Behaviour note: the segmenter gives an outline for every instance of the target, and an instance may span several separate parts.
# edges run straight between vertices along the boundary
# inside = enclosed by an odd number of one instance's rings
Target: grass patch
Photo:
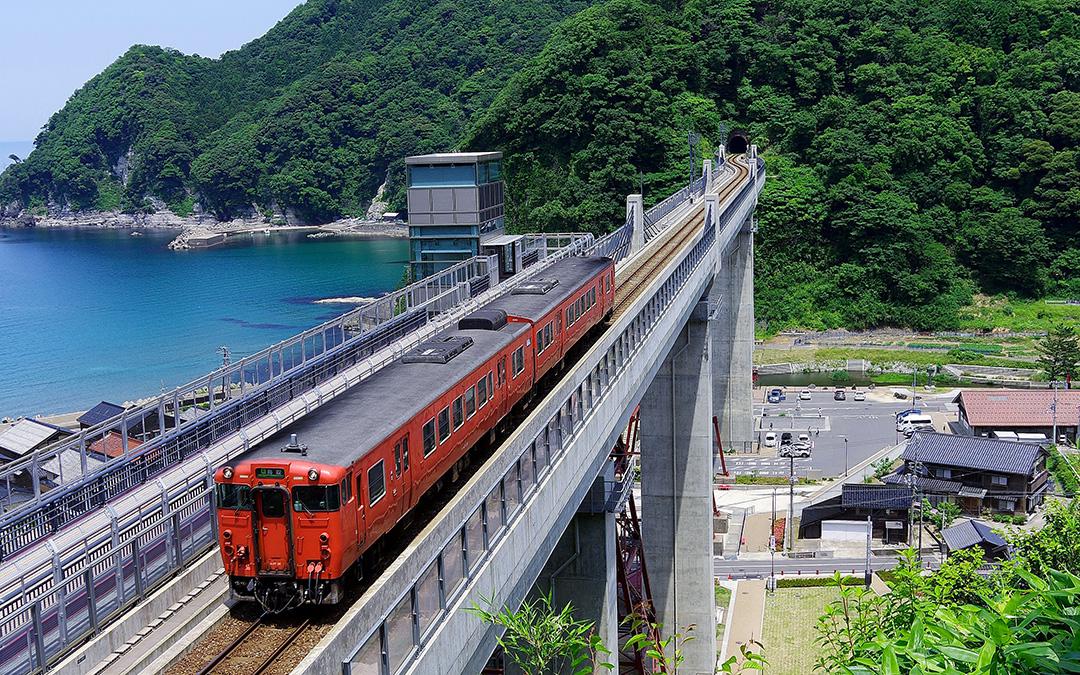
[[[726,622],[730,620],[726,612],[730,602],[732,591],[721,584],[717,581],[714,581],[714,597],[715,607],[723,608],[725,611],[725,624],[718,623],[716,629],[717,651],[721,651],[726,626]]]
[[[815,642],[817,635],[815,627],[818,619],[823,613],[828,603],[839,598],[839,591],[835,586],[827,587],[794,588],[780,589],[766,597],[763,634],[763,652],[768,660],[767,674],[772,675],[808,675],[815,672],[814,664],[819,654],[819,647]]]
[[[991,330],[995,328],[1002,328],[1014,331],[1045,331],[1054,324],[1071,321],[1080,321],[1080,306],[1048,303],[1044,300],[1011,300],[1004,296],[975,296],[973,304],[960,310],[960,330]]]
[[[1046,466],[1053,478],[1059,493],[1070,497],[1075,496],[1080,485],[1072,468],[1076,466],[1075,459],[1070,467],[1070,460],[1059,447],[1052,446],[1047,456]]]
[[[909,366],[913,364],[921,368],[949,363],[1019,368],[1033,368],[1033,363],[1000,357],[987,356],[982,352],[963,349],[954,349],[946,353],[921,349],[881,349],[857,347],[809,347],[797,349],[759,349],[754,352],[753,361],[757,366],[778,363],[814,363],[831,370],[844,367],[847,360],[864,359],[878,367],[889,367],[895,365]]]
[[[789,478],[785,476],[765,476],[754,473],[752,474],[741,474],[736,476],[735,483],[742,485],[789,485]],[[811,480],[802,477],[798,478],[798,485],[813,485],[818,484],[818,480]]]

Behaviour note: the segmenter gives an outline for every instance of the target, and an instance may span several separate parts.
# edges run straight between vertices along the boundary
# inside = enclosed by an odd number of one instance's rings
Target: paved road
[[[839,558],[792,559],[778,556],[775,559],[775,569],[778,576],[783,572],[785,576],[797,575],[829,574],[835,571],[850,575],[854,572],[857,576],[865,571],[865,557]],[[769,560],[728,560],[714,557],[714,574],[718,577],[749,578],[768,577],[772,566]],[[893,557],[871,556],[871,569],[875,571],[895,568],[899,558]],[[937,556],[924,555],[923,560],[934,569],[941,564]]]
[[[910,403],[898,400],[886,402],[867,401],[855,403],[850,397],[845,401],[833,401],[833,389],[825,391],[813,391],[811,401],[798,401],[798,390],[788,388],[787,400],[777,404],[755,404],[755,414],[762,415],[762,428],[780,431],[793,426],[820,429],[810,434],[815,446],[811,459],[796,459],[796,474],[814,469],[820,470],[825,477],[842,475],[847,467],[853,466],[884,447],[896,444],[902,437],[895,429],[895,413],[910,407]],[[736,472],[778,476],[789,474],[789,460],[782,458],[763,458],[751,455],[728,455],[728,467]],[[942,412],[955,409],[945,397],[920,401],[919,408],[925,411]],[[821,422],[803,417],[796,419],[794,415],[816,415],[820,413]]]

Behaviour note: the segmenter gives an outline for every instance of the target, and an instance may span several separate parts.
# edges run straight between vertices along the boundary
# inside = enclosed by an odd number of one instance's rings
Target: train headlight
[[[231,479],[233,475],[233,471],[231,467],[224,467],[222,474],[225,479]]]
[[[308,478],[312,481],[316,481],[319,477],[319,471],[313,468],[308,470]]]
[[[232,534],[231,530],[225,529],[227,530],[223,530],[222,534],[223,538],[227,540],[232,538]]]
[[[324,544],[328,543],[329,538],[327,533],[324,532],[319,535],[319,539],[322,544]]]

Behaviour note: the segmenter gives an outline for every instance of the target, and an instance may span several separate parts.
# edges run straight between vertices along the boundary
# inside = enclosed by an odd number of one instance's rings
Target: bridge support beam
[[[716,653],[713,593],[712,430],[711,341],[709,337],[709,303],[703,298],[696,306],[686,326],[661,365],[641,403],[642,536],[657,618],[666,637],[694,625],[693,640],[680,646],[685,660],[678,672],[693,675],[714,672]]]
[[[551,593],[553,606],[557,612],[568,603],[572,603],[575,619],[593,622],[597,633],[611,653],[605,660],[615,663],[618,652],[618,624],[615,514],[606,511],[603,498],[605,473],[614,468],[609,461],[593,489],[567,527],[537,579],[532,596]],[[596,673],[608,673],[606,669],[596,668]],[[515,672],[508,665],[507,674]],[[593,499],[598,492],[600,499]]]
[[[628,219],[632,216],[633,220],[630,253],[635,253],[643,248],[645,243],[644,217],[643,196],[640,194],[632,194],[627,196],[626,205],[626,210]]]
[[[714,282],[714,289],[720,293],[721,307],[712,317],[712,347],[715,358],[712,363],[713,377],[713,403],[720,422],[720,432],[724,449],[737,451],[749,448],[753,441],[753,422],[752,393],[754,333],[753,237],[749,217],[728,249],[721,254],[721,263]]]

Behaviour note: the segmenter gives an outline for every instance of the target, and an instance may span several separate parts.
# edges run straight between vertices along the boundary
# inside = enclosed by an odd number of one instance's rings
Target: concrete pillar
[[[738,451],[749,447],[753,440],[752,377],[752,362],[754,343],[753,235],[749,218],[733,240],[729,250],[721,252],[721,263],[713,286],[722,297],[722,308],[713,314],[712,349],[716,357],[713,363],[713,405],[720,422],[721,438],[725,449]]]
[[[685,660],[678,672],[688,675],[713,674],[716,660],[715,615],[713,598],[712,435],[711,347],[709,337],[709,302],[703,298],[695,308],[685,328],[661,366],[641,403],[642,537],[657,615],[665,637],[694,625],[693,640],[682,645]]]
[[[702,172],[705,177],[704,190],[705,193],[709,192],[712,185],[712,161],[709,159],[705,159],[702,164]]]
[[[633,228],[630,251],[632,255],[643,248],[645,243],[644,218],[643,196],[640,194],[632,194],[627,196],[626,203],[626,208],[627,218],[633,217]]]
[[[612,654],[602,660],[617,664],[618,651],[617,562],[615,542],[616,530],[614,513],[608,513],[605,508],[605,477],[609,482],[614,480],[613,465],[609,462],[555,547],[547,563],[537,579],[531,599],[550,592],[556,612],[569,602],[573,605],[575,619],[593,621],[596,630]],[[607,669],[597,668],[595,673],[608,673]]]
[[[724,144],[720,144],[718,148],[718,157],[721,162],[724,162],[726,159],[726,149]]]

